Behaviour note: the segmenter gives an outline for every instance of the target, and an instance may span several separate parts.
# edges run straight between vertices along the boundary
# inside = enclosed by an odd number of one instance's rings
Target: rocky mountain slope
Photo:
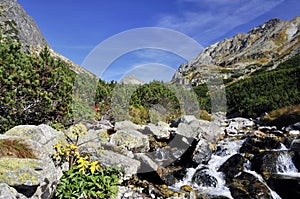
[[[0,0],[0,26],[2,30],[2,34],[11,36],[18,39],[22,44],[22,49],[24,52],[35,53],[40,51],[43,47],[48,46],[52,55],[53,56],[64,61],[69,65],[70,65],[73,70],[78,73],[86,73],[90,74],[90,73],[67,58],[50,48],[49,43],[47,42],[38,26],[32,17],[27,14],[27,13],[17,1],[18,0]]]
[[[15,23],[15,27],[17,30],[17,35],[24,47],[24,48],[28,48],[30,46],[36,47],[47,46],[49,45],[45,38],[43,36],[40,30],[35,22],[18,3],[17,0],[0,0],[0,22],[3,23],[10,21],[14,22]],[[5,28],[13,28],[8,26]]]
[[[182,64],[176,72],[172,81],[174,83],[198,85],[207,81],[202,77],[211,72],[210,69],[219,69],[214,78],[230,79],[243,78],[262,68],[267,70],[276,68],[278,64],[294,55],[300,51],[300,17],[297,17],[289,21],[284,21],[277,19],[272,19],[261,25],[252,29],[246,34],[242,33],[238,34],[232,38],[223,40],[208,47],[203,50],[200,55],[193,60],[185,64]]]

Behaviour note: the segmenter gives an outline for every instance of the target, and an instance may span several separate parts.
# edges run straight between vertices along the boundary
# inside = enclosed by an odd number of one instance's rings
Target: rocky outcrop
[[[53,145],[59,141],[63,142],[63,132],[57,131],[46,125],[41,125],[37,126],[31,125],[16,126],[3,135],[0,135],[0,143],[7,143],[8,146],[16,149],[12,151],[8,151],[6,154],[2,154],[0,158],[0,183],[2,183],[3,188],[0,198],[2,195],[11,195],[11,198],[34,198],[49,199],[54,196],[56,186],[62,174],[61,169],[56,167],[50,156],[53,152]],[[11,147],[8,143],[14,143]],[[26,151],[29,151],[26,156]]]
[[[193,60],[181,65],[174,75],[172,82],[182,84],[198,85],[216,78],[226,79],[230,77],[235,78],[242,78],[248,74],[252,73],[257,70],[268,64],[270,68],[275,67],[283,60],[294,55],[300,51],[300,34],[299,30],[300,26],[300,17],[297,17],[289,21],[282,21],[278,19],[273,19],[259,26],[254,28],[245,34],[243,33],[238,34],[232,38],[225,39],[206,48]]]
[[[43,36],[40,30],[35,22],[18,3],[17,0],[1,0],[0,3],[0,22],[3,23],[7,21],[12,21],[14,22],[16,27],[14,27],[17,31],[17,35],[23,45],[24,50],[28,50],[30,46],[34,47],[34,48],[46,46],[50,46],[49,45],[46,40]]]

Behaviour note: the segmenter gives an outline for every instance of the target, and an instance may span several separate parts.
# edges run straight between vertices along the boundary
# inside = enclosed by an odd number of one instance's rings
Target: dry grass
[[[24,143],[22,143],[22,141],[18,139],[0,139],[0,157],[4,157],[21,158],[26,158],[37,159],[33,152],[33,149],[28,145]]]
[[[266,116],[265,115],[264,120],[272,121],[284,115],[298,115],[300,118],[300,104],[292,106],[290,106],[279,109],[272,111]]]

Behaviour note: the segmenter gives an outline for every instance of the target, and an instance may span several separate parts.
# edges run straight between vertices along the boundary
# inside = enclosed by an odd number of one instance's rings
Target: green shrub
[[[67,64],[50,56],[49,50],[45,48],[37,55],[32,55],[24,54],[21,50],[21,44],[8,37],[0,37],[1,44],[0,49],[0,133],[4,132],[15,125],[26,124],[33,124],[50,123],[56,121],[65,124],[70,123],[73,85],[75,74]]]

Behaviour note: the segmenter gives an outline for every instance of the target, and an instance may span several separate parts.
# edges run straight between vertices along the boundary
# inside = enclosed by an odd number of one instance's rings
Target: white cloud
[[[237,26],[244,24],[254,19],[270,10],[285,0],[178,0],[177,3],[183,10],[177,15],[163,15],[157,25],[163,27],[174,29],[187,34],[193,37],[197,37],[196,39],[201,42],[208,42],[221,36]],[[193,5],[183,6],[185,3],[189,3]]]

